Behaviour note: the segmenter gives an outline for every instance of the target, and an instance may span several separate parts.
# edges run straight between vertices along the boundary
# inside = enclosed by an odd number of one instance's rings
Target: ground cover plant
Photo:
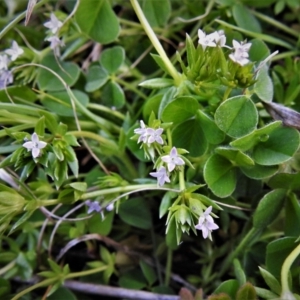
[[[299,135],[300,117],[300,62],[299,58],[300,4],[298,0],[202,0],[65,0],[58,1],[44,0],[9,0],[0,2],[0,143],[0,299],[98,299],[100,295],[114,299],[300,299],[299,264],[300,208],[299,204],[300,176]]]

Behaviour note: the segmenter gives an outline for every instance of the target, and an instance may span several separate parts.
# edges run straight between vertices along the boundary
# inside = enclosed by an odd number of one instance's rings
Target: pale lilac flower
[[[237,63],[242,66],[246,65],[249,61],[248,56],[249,58],[249,54],[248,53],[250,49],[251,45],[251,43],[240,43],[235,40],[233,40],[233,45],[234,53],[230,54],[229,56],[231,60]]]
[[[54,51],[57,56],[59,56],[60,53],[59,48],[59,47],[63,47],[65,45],[63,41],[59,39],[60,38],[56,36],[52,36],[48,38],[45,40],[50,42],[50,48]]]
[[[39,141],[38,135],[34,132],[31,137],[31,141],[28,141],[23,144],[23,148],[24,146],[27,150],[32,152],[32,154],[33,158],[34,158],[38,157],[41,151],[39,150],[42,149],[45,147],[46,147],[47,143],[42,141]]]
[[[100,205],[98,201],[93,201],[93,202],[90,200],[88,200],[84,203],[89,207],[87,213],[89,214],[95,211],[96,212],[101,212],[101,210],[102,210]]]
[[[153,177],[157,178],[157,179],[159,186],[163,186],[165,182],[169,182],[168,183],[170,182],[169,176],[168,178],[167,172],[165,167],[161,166],[158,170],[157,172],[152,172],[149,174]]]
[[[8,70],[3,70],[5,71],[0,71],[0,90],[5,89],[7,85],[13,83],[13,77],[12,72]]]
[[[162,161],[166,162],[168,167],[168,171],[170,172],[174,170],[177,164],[178,166],[183,165],[185,164],[183,159],[178,156],[177,149],[174,147],[173,147],[170,152],[170,155],[163,156],[161,159],[162,159]]]
[[[215,224],[213,219],[210,215],[210,214],[212,210],[212,206],[209,206],[205,211],[202,216],[200,216],[198,223],[195,227],[197,229],[202,231],[203,238],[206,239],[208,236],[212,241],[211,232],[214,230],[218,229],[220,227],[216,224]]]
[[[218,46],[223,47],[227,47],[226,44],[226,37],[223,30],[218,30],[220,31],[216,31],[215,34],[215,41]]]
[[[163,129],[161,128],[155,129],[157,130],[150,128],[149,129],[148,127],[147,132],[148,137],[147,142],[150,144],[154,142],[156,142],[160,144],[163,144],[163,140],[161,136],[161,135],[163,131]]]
[[[12,47],[6,50],[5,51],[6,54],[9,55],[11,60],[14,61],[21,55],[24,53],[24,50],[18,46],[17,42],[15,41],[12,42]]]
[[[206,33],[200,29],[198,31],[198,36],[199,38],[198,43],[202,46],[203,50],[205,50],[207,46],[212,47],[216,47],[215,38],[216,40],[216,32],[214,32],[208,35],[206,35]]]
[[[140,136],[138,140],[138,142],[139,144],[142,140],[142,142],[146,143],[147,141],[148,134],[147,133],[147,129],[143,121],[141,119],[140,122],[140,128],[135,129],[134,132],[135,134],[139,134]]]
[[[114,208],[114,203],[113,202],[111,203],[107,206],[106,207],[107,212],[108,211],[112,211]]]
[[[51,13],[50,20],[50,21],[44,23],[44,26],[50,29],[53,34],[56,34],[63,24],[62,22],[58,20],[54,13]]]
[[[8,55],[0,55],[0,70],[6,70],[8,69],[8,65],[10,61],[8,57],[6,56]]]

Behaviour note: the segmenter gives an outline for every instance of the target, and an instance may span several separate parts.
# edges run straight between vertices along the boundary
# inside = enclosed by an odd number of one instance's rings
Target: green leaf
[[[60,76],[70,88],[76,83],[78,79],[80,74],[80,70],[77,64],[70,62],[60,62],[60,66],[57,61],[53,55],[48,55],[42,59],[41,64],[47,67]],[[57,91],[64,90],[65,88],[62,82],[54,75],[47,70],[43,68],[41,68],[38,73],[37,80],[38,85],[41,90],[53,91]]]
[[[300,208],[299,203],[297,197],[294,193],[291,193],[286,200],[285,213],[285,235],[288,236],[292,236],[299,237],[300,235],[300,228],[299,226],[295,226],[295,224],[300,224]],[[299,186],[299,182],[298,180],[298,184]]]
[[[147,286],[147,282],[141,270],[135,269],[134,269],[120,276],[118,283],[120,287],[138,290],[145,288]]]
[[[188,34],[186,34],[186,46],[187,58],[188,66],[193,66],[198,58],[197,56],[196,58],[196,50],[194,44],[192,40]]]
[[[269,180],[268,185],[272,188],[274,189],[279,188],[296,191],[300,190],[300,184],[299,186],[300,178],[300,173],[293,174],[287,173],[278,173]]]
[[[219,106],[215,114],[215,120],[218,127],[228,135],[235,138],[240,137],[249,133],[255,129],[258,121],[258,113],[254,103],[248,97],[242,96],[237,96],[228,99]]]
[[[241,170],[247,177],[258,180],[260,179],[264,179],[270,177],[275,174],[278,170],[278,166],[262,166],[257,164],[253,166],[244,166],[240,167]]]
[[[170,208],[172,203],[172,199],[174,198],[174,193],[172,192],[166,192],[163,197],[160,203],[159,212],[159,218],[161,218],[167,213],[169,208]]]
[[[87,1],[80,1],[79,6],[76,12],[75,17],[78,24],[83,33],[84,33],[97,42],[103,44],[107,44],[112,42],[118,37],[120,29],[118,19],[111,7],[110,1],[106,0],[91,0]]]
[[[47,300],[55,300],[59,299],[70,300],[77,300],[77,298],[73,292],[72,292],[68,289],[64,287],[59,287],[54,293],[47,297]]]
[[[36,101],[37,97],[35,93],[32,90],[32,89],[24,85],[20,86],[9,86],[4,89],[0,90],[0,98],[2,103],[5,102],[11,103],[11,99],[12,99],[15,104],[19,103],[24,104],[24,102],[32,102]],[[8,96],[9,94],[10,98],[11,98],[10,100]]]
[[[105,213],[105,217],[102,221],[102,219],[101,215],[97,214],[96,214],[91,218],[88,220],[88,224],[87,226],[89,230],[89,232],[99,234],[103,236],[107,236],[111,232],[114,218],[114,213],[112,210],[111,212]]]
[[[235,141],[231,142],[230,145],[241,150],[242,151],[246,151],[250,149],[260,142],[262,141],[265,142],[267,138],[268,139],[270,134],[277,128],[281,126],[281,121],[275,121],[261,128],[254,131],[247,135],[235,140]]]
[[[264,269],[259,266],[258,266],[260,273],[264,279],[264,280],[268,286],[271,290],[273,292],[280,296],[281,293],[281,287],[279,282],[278,281],[271,273]]]
[[[256,292],[254,286],[250,283],[248,282],[241,286],[237,292],[236,297],[235,299],[238,300],[246,300],[244,299],[251,300],[255,300],[257,299]]]
[[[45,117],[43,117],[45,116],[41,117],[38,121],[35,126],[34,132],[39,136],[44,136],[45,128]]]
[[[84,182],[72,182],[74,183],[70,183],[70,186],[74,189],[82,192],[86,192],[87,186],[88,185]]]
[[[246,282],[246,277],[245,272],[238,259],[234,259],[233,262],[234,268],[234,272],[235,276],[238,281],[240,286],[244,285]]]
[[[139,84],[139,86],[146,88],[153,89],[160,89],[172,86],[174,85],[174,81],[173,79],[165,78],[155,78],[147,80]]]
[[[171,87],[165,89],[167,90],[164,90],[164,94],[160,103],[159,109],[158,112],[158,117],[160,120],[163,111],[166,106],[172,101],[174,100],[174,96],[176,95],[177,89],[173,86]]]
[[[151,267],[143,261],[141,260],[139,265],[140,265],[141,268],[144,276],[147,280],[148,284],[151,286],[156,282],[157,278],[156,274],[153,268]]]
[[[143,229],[150,229],[152,225],[151,214],[149,207],[147,205],[146,201],[142,198],[135,198],[128,200],[120,205],[119,208],[119,215],[122,220],[126,223],[135,227]]]
[[[157,64],[165,73],[170,75],[169,71],[165,64],[163,60],[160,56],[156,54],[150,53],[151,57],[154,59]]]
[[[256,18],[247,7],[246,7],[240,3],[237,3],[232,7],[232,11],[234,19],[237,25],[242,28],[250,31],[255,32],[261,33],[261,28],[260,24]]]
[[[152,27],[164,27],[164,26],[168,20],[169,17],[171,12],[171,8],[170,1],[168,0],[161,1],[151,0],[143,0],[142,5],[142,9],[149,23]]]
[[[290,159],[294,155],[297,150],[299,146],[300,141],[299,137],[299,133],[296,129],[287,127],[280,127],[271,132],[268,139],[264,142],[260,142],[259,144],[255,146],[253,153],[253,158],[258,164],[263,165],[273,165],[280,164]]]
[[[204,131],[202,127],[200,122],[196,119],[191,119],[193,120],[188,120],[182,123],[175,128],[172,134],[172,138],[174,142],[174,146],[188,150],[191,156],[195,157],[203,155],[206,151],[208,147],[208,144],[204,134]]]
[[[107,71],[103,68],[97,65],[93,65],[89,68],[86,79],[85,91],[89,92],[93,92],[99,89],[106,83],[109,78]]]
[[[263,229],[275,220],[283,206],[284,198],[285,200],[286,191],[282,189],[277,189],[268,193],[261,199],[255,212],[253,218],[253,227],[259,229]]]
[[[216,148],[215,152],[220,155],[235,163],[235,165],[240,166],[253,166],[254,164],[254,162],[249,156],[238,150],[233,149],[224,147],[220,147]]]
[[[104,87],[102,97],[103,95],[103,100],[104,104],[111,107],[120,108],[125,104],[125,96],[123,91],[121,87],[115,82],[109,81]]]
[[[257,295],[263,299],[277,299],[278,297],[279,296],[274,293],[266,289],[261,288],[257,287],[255,287],[255,292],[256,290]]]
[[[271,102],[273,99],[274,90],[273,83],[269,75],[268,74],[268,68],[267,66],[263,66],[258,72],[258,74],[256,80],[257,80],[254,85],[254,91],[261,100],[267,102]]]
[[[236,294],[239,287],[239,284],[237,280],[233,279],[229,280],[222,282],[218,288],[212,294],[225,293],[231,296],[232,299],[236,299]]]
[[[119,46],[114,46],[116,47],[109,48],[103,51],[100,58],[100,62],[101,64],[104,68],[106,70],[111,74],[116,72],[121,66],[124,62],[125,58],[125,49]]]
[[[251,46],[249,52],[249,56],[251,61],[255,62],[259,62],[263,60],[269,56],[270,55],[270,51],[268,47],[262,40],[258,39],[253,39],[249,42],[251,42]]]
[[[169,248],[173,250],[177,249],[178,248],[177,235],[177,229],[181,231],[181,229],[178,229],[176,224],[174,215],[173,215],[170,220],[166,230],[167,230],[166,235],[166,243]]]
[[[294,250],[297,245],[295,242],[297,238],[293,237],[285,237],[276,240],[269,243],[267,247],[266,258],[266,266],[270,273],[271,272],[276,278],[280,278],[280,276],[282,265],[284,261],[290,253]],[[293,265],[295,267],[297,263],[296,260]],[[294,267],[292,267],[291,272],[293,268]],[[271,298],[274,299],[276,298]]]
[[[217,126],[214,120],[202,111],[198,109],[197,114],[197,119],[200,123],[203,129],[204,134],[206,138],[209,143],[214,145],[219,144],[224,141],[225,135]]]
[[[182,122],[195,116],[196,112],[199,107],[198,101],[193,98],[194,97],[187,96],[182,96],[175,99],[166,106],[163,111],[162,114],[161,119],[162,117],[163,122],[171,122],[175,124],[182,123]]]
[[[235,189],[236,183],[236,172],[234,166],[228,160],[217,154],[213,154],[207,161],[204,167],[204,179],[208,186],[217,197],[223,198],[227,197],[231,195]]]
[[[51,113],[47,111],[39,111],[39,113],[40,115],[45,117],[45,124],[47,129],[51,131],[52,134],[56,134],[56,131],[58,126],[57,117],[56,115]]]
[[[148,120],[152,112],[156,115],[158,115],[158,110],[160,105],[161,99],[162,101],[163,94],[158,94],[154,96],[147,99],[147,100],[143,107],[143,118],[144,120]]]

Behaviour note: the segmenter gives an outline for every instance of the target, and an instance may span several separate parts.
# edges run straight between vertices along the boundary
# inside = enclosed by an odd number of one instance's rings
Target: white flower
[[[46,147],[47,143],[42,141],[39,141],[39,139],[36,133],[34,132],[31,137],[31,141],[25,142],[23,145],[27,150],[32,152],[32,154],[33,158],[34,158],[38,157],[41,151],[39,150],[42,149],[45,147]]]
[[[202,46],[203,50],[205,50],[207,46],[212,47],[216,47],[216,45],[215,41],[217,33],[215,32],[212,33],[208,35],[200,29],[198,31],[198,36],[199,38],[198,43]]]
[[[166,169],[165,167],[161,166],[158,170],[157,172],[151,172],[150,175],[156,178],[157,178],[157,179],[159,186],[163,186],[165,182],[170,182],[170,180],[167,174]]]
[[[5,71],[0,71],[0,90],[4,89],[7,85],[13,83],[13,77],[12,72],[8,70],[3,70]]]
[[[24,53],[24,50],[18,46],[17,42],[15,41],[12,42],[12,47],[6,50],[5,51],[6,54],[9,55],[11,60],[14,61],[21,55]]]
[[[246,65],[249,61],[248,56],[249,58],[249,54],[248,53],[250,49],[251,45],[251,43],[240,43],[235,40],[233,40],[233,43],[234,53],[233,53],[229,55],[230,59],[239,64],[242,66]]]
[[[114,203],[113,202],[111,203],[107,206],[106,207],[107,212],[108,211],[112,211],[114,208]]]
[[[148,128],[147,131],[148,138],[147,141],[149,144],[155,142],[160,143],[158,144],[163,144],[163,140],[161,136],[161,135],[163,131],[163,129],[161,128],[155,129],[157,130],[150,128]]]
[[[168,169],[169,172],[173,171],[177,164],[178,165],[183,165],[185,164],[182,158],[179,157],[177,153],[177,149],[174,147],[173,147],[170,152],[170,155],[163,156],[161,159],[165,162],[167,163]]]
[[[48,38],[45,40],[50,42],[50,48],[55,51],[54,52],[58,57],[60,53],[59,48],[59,47],[63,47],[65,45],[63,41],[59,39],[60,38],[56,36],[52,36]]]
[[[218,30],[220,31],[215,32],[215,40],[216,44],[220,46],[221,47],[228,47],[224,44],[226,44],[226,37],[223,30]]]
[[[50,21],[44,23],[44,26],[50,29],[53,34],[56,34],[63,24],[62,22],[58,20],[54,13],[51,13],[50,20]]]
[[[220,227],[216,224],[215,224],[213,219],[210,215],[210,214],[212,210],[212,206],[209,206],[205,211],[202,216],[200,216],[198,223],[195,227],[197,229],[202,231],[203,238],[206,239],[208,236],[212,241],[211,232],[214,230],[218,229]]]
[[[0,70],[6,70],[8,69],[8,65],[10,61],[8,57],[6,56],[8,55],[0,55]]]
[[[90,200],[88,200],[84,203],[89,207],[87,213],[89,214],[95,211],[97,212],[101,212],[101,207],[98,201],[91,202],[93,201]]]
[[[139,144],[142,140],[142,142],[146,143],[147,141],[148,134],[147,133],[147,129],[143,121],[141,119],[140,122],[140,128],[135,129],[134,132],[135,133],[140,135],[139,140],[138,138],[138,142]]]

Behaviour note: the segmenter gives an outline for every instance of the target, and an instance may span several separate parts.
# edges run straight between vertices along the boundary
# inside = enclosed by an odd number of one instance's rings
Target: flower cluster
[[[58,57],[60,53],[59,48],[64,46],[64,43],[58,36],[59,29],[62,27],[63,23],[57,19],[57,18],[54,13],[51,13],[50,20],[50,21],[44,23],[44,26],[50,30],[51,34],[47,39],[45,40],[50,42],[50,47]]]
[[[138,142],[138,143],[142,142],[149,145],[155,142],[162,145],[164,143],[162,138],[161,135],[163,133],[163,129],[161,128],[156,129],[150,128],[146,128],[146,127],[143,121],[141,119],[140,124],[140,128],[135,129],[134,132],[135,133],[141,136],[139,137]]]
[[[220,227],[216,224],[215,224],[213,219],[211,215],[210,214],[212,210],[212,206],[209,206],[205,211],[200,217],[198,221],[198,224],[194,227],[197,229],[202,231],[203,238],[206,239],[208,236],[210,240],[212,240],[211,233],[214,230],[218,229]]]
[[[240,65],[243,66],[249,63],[249,55],[248,53],[250,49],[251,45],[251,43],[245,43],[243,42],[239,43],[238,41],[234,40],[232,41],[233,47],[226,46],[226,37],[223,31],[216,31],[210,34],[206,34],[205,32],[200,29],[198,31],[198,38],[199,38],[198,42],[202,47],[203,51],[204,50],[208,47],[218,47],[216,46],[225,47],[233,50],[233,53],[230,54],[229,57],[231,60]]]
[[[19,47],[16,41],[13,41],[12,44],[11,48],[5,50],[3,54],[0,55],[0,90],[3,89],[9,84],[13,83],[13,77],[12,73],[9,69],[8,71],[8,66],[11,61],[15,61],[18,57],[24,53],[23,49]]]

